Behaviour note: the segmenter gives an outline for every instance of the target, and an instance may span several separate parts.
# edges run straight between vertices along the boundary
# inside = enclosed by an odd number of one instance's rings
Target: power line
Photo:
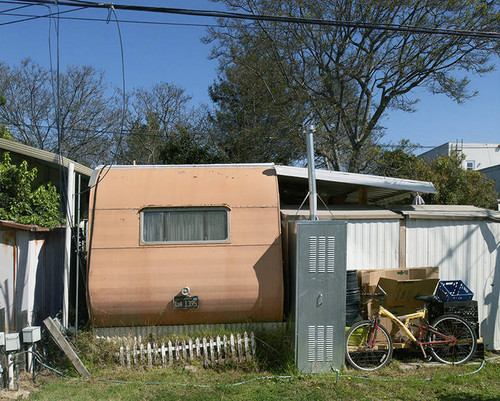
[[[87,8],[82,6],[83,7],[76,7],[76,8],[64,11],[59,11],[42,15],[32,16],[22,19],[18,20],[1,23],[0,22],[0,26],[2,26],[14,24],[28,21],[43,18],[49,18],[53,16],[58,16],[58,15],[72,12],[81,10]]]
[[[63,6],[74,6],[78,5],[88,8],[108,9],[112,6],[116,10],[136,11],[167,14],[207,17],[243,20],[275,22],[300,24],[354,28],[380,30],[421,34],[428,34],[447,35],[478,38],[493,39],[500,39],[500,32],[477,31],[442,28],[426,28],[415,26],[405,26],[393,24],[380,24],[361,22],[328,20],[266,15],[258,15],[223,11],[201,10],[174,8],[145,6],[90,2],[88,1],[75,0],[73,1],[58,1],[57,4]],[[47,5],[52,3],[45,0],[31,0],[30,3],[44,4]]]
[[[158,21],[138,20],[118,19],[118,23],[129,23],[134,24],[155,25],[175,26],[192,27],[200,27],[202,28],[213,27],[215,28],[220,25],[214,24],[204,24],[184,23],[166,22]],[[107,22],[107,18],[78,17],[61,16],[60,19],[63,20],[85,21],[92,22]],[[0,13],[8,16],[23,17],[36,17],[32,14],[10,13],[6,13],[0,12]],[[49,15],[47,16],[38,16],[41,18],[49,18],[53,15]]]
[[[5,14],[10,12],[13,11],[26,8],[31,7],[34,5],[32,4],[27,4],[29,5],[25,5],[17,7],[16,7],[9,9],[0,11],[0,14]],[[8,15],[10,15],[9,13]]]

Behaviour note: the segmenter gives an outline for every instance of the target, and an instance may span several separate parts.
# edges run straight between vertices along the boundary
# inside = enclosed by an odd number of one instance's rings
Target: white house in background
[[[469,170],[482,170],[493,166],[500,165],[500,143],[475,143],[453,142],[448,142],[419,155],[419,157],[427,159],[437,159],[438,156],[449,155],[454,151],[459,151],[465,155],[465,159],[463,163],[463,168]]]

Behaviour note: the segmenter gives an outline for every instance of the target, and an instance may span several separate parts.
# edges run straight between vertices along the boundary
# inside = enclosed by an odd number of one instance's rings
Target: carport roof
[[[358,203],[359,189],[365,187],[368,204],[378,204],[388,200],[411,193],[435,193],[437,192],[433,184],[429,182],[410,180],[395,178],[344,172],[322,170],[316,169],[317,190],[322,196],[345,197],[345,201],[349,203]],[[305,185],[307,188],[308,172],[307,168],[283,166],[275,166],[281,189],[287,188],[292,191],[303,192]]]

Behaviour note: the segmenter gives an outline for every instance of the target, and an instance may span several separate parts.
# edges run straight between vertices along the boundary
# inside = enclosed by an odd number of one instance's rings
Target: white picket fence
[[[165,367],[183,363],[190,363],[194,361],[202,362],[205,367],[230,363],[238,363],[251,360],[255,358],[256,345],[254,333],[244,332],[243,336],[239,333],[221,337],[200,338],[184,340],[178,340],[159,343],[143,343],[141,336],[132,338],[114,337],[103,337],[97,336],[97,338],[119,345],[119,351],[116,355],[121,365],[130,368],[134,366],[160,366]]]

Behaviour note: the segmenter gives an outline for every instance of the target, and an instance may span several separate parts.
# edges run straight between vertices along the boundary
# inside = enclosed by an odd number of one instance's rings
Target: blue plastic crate
[[[461,280],[451,280],[449,281],[440,281],[436,290],[436,297],[442,302],[470,301],[473,298],[474,294]]]

